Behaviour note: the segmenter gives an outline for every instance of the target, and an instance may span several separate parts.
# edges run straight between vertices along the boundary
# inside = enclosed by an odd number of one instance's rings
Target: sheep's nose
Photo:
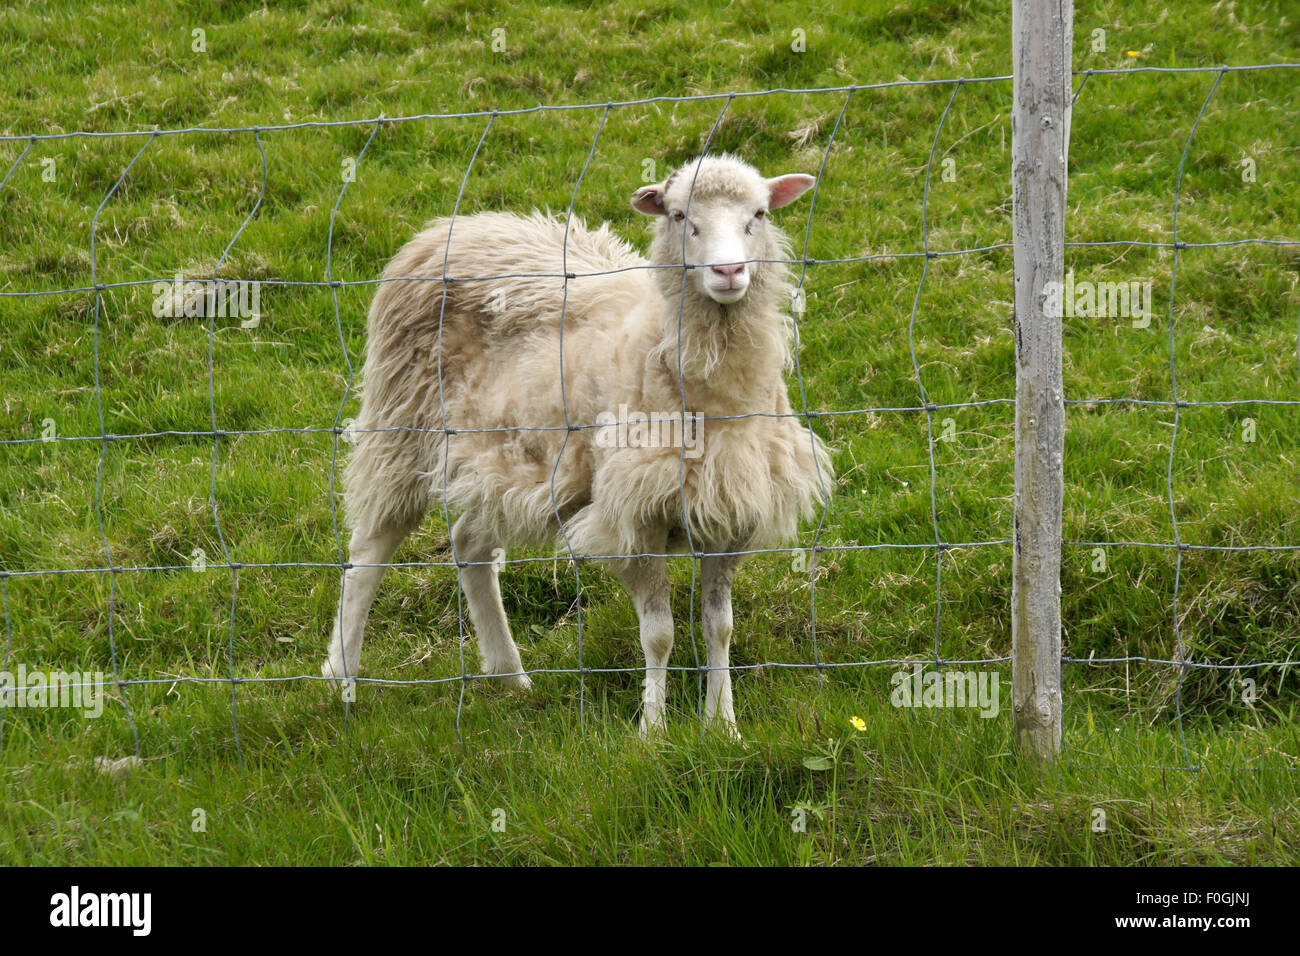
[[[712,271],[724,277],[729,278],[738,277],[744,274],[745,270],[745,266],[742,262],[741,264],[722,266],[712,266]]]

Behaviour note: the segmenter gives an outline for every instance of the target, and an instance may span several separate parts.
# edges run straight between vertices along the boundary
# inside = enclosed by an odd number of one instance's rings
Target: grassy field
[[[338,540],[330,494],[336,443],[332,429],[360,356],[370,287],[290,285],[324,280],[331,218],[349,162],[356,166],[333,225],[333,278],[369,281],[424,220],[449,213],[487,118],[481,116],[388,124],[0,142],[0,213],[0,293],[82,290],[0,302],[0,570],[167,567],[120,573],[18,575],[5,580],[8,668],[94,671],[156,681],[114,695],[98,721],[68,709],[0,711],[0,863],[1294,864],[1300,861],[1297,684],[1288,668],[1250,668],[1259,699],[1246,703],[1237,671],[1188,670],[1181,687],[1185,752],[1174,716],[1181,669],[1148,663],[1068,665],[1065,760],[1042,773],[1011,753],[1011,715],[891,707],[892,664],[805,671],[756,664],[814,662],[809,574],[792,555],[757,556],[738,580],[733,658],[743,746],[700,731],[698,674],[674,672],[670,732],[651,744],[634,734],[642,660],[631,603],[609,576],[584,568],[581,598],[564,561],[512,565],[501,580],[526,667],[577,668],[579,613],[588,675],[540,675],[526,697],[481,682],[363,687],[348,709],[319,681],[239,684],[237,742],[228,685],[175,682],[177,678],[273,678],[318,673],[337,587]],[[674,0],[565,5],[327,1],[285,12],[250,3],[145,3],[15,4],[0,11],[0,129],[5,135],[261,126],[760,90],[1002,75],[1010,71],[1009,4],[990,0],[833,0],[823,5],[739,0],[716,12]],[[602,118],[600,108],[497,116],[466,185],[461,211],[568,207],[645,245],[648,223],[627,202],[649,168],[661,175],[711,141],[769,172],[817,172],[842,109],[807,241],[811,258],[919,252],[927,158],[935,145],[927,218],[930,249],[957,250],[1010,240],[1009,82],[961,85],[934,146],[952,86],[798,94],[726,98],[614,108],[576,200],[572,191]],[[1127,243],[1070,249],[1077,279],[1152,282],[1152,319],[1066,318],[1066,399],[1171,400],[1170,315],[1180,400],[1296,400],[1299,246],[1242,244],[1182,251],[1171,314],[1171,251],[1128,243],[1170,241],[1179,159],[1215,73],[1091,76],[1073,113],[1068,238]],[[1003,402],[935,413],[934,514],[925,412],[865,412],[818,419],[840,475],[820,543],[829,545],[924,544],[1010,537],[1014,407]],[[932,548],[839,550],[822,555],[816,578],[816,656],[833,663],[933,656],[961,661],[1009,654],[1010,546],[977,543],[944,552],[940,589]],[[1298,238],[1300,70],[1225,74],[1186,155],[1178,238],[1187,242]],[[1173,510],[1182,542],[1215,546],[1300,543],[1300,436],[1293,406],[1242,404],[1181,408],[1172,466]],[[880,258],[808,270],[799,363],[810,409],[882,409],[922,404],[907,341],[923,260]],[[1071,404],[1067,417],[1065,536],[1071,542],[1173,542],[1167,478],[1174,417],[1168,405]],[[1080,3],[1076,5],[1075,69],[1263,64],[1300,61],[1300,15],[1287,4]],[[925,395],[939,405],[1014,396],[1010,249],[932,259],[917,301],[913,340]],[[1184,552],[1176,616],[1188,658],[1203,662],[1289,661],[1297,655],[1300,599],[1295,551]],[[1069,656],[1175,658],[1172,549],[1067,546],[1062,586]],[[460,674],[457,588],[447,567],[394,569],[375,604],[364,667],[370,678],[432,680]],[[212,272],[262,281],[262,322],[153,317],[151,285],[106,285]],[[678,636],[672,664],[687,669],[704,653],[689,625],[690,562],[676,561]],[[399,553],[398,562],[447,561],[447,527],[436,513]],[[809,227],[807,198],[777,216],[800,248]],[[229,568],[189,569],[198,550],[213,564],[295,564],[241,569],[235,602]],[[135,754],[144,760],[131,774],[103,774],[93,760]]]

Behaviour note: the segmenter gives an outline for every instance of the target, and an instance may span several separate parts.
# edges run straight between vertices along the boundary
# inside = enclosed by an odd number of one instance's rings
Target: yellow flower
[[[1127,57],[1131,58],[1135,58],[1140,55],[1140,51],[1131,50],[1126,52]]]
[[[855,716],[851,717],[849,722],[854,728],[860,732],[865,731],[867,726],[865,722],[860,717]]]

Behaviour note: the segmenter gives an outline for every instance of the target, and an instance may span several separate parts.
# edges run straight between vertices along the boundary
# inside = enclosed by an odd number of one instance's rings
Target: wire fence
[[[793,669],[822,673],[830,669],[918,663],[916,656],[847,661],[822,660],[817,640],[817,561],[820,554],[891,549],[934,552],[933,658],[923,662],[937,667],[1004,664],[1011,656],[953,659],[942,656],[944,554],[954,550],[1011,545],[1012,537],[945,541],[938,518],[934,415],[946,410],[1016,404],[1014,396],[938,404],[930,401],[916,353],[916,322],[931,260],[1013,248],[1009,241],[957,249],[930,248],[930,190],[936,152],[958,94],[968,85],[1010,82],[1008,75],[678,96],[659,96],[613,102],[262,125],[0,136],[0,142],[26,144],[0,181],[0,195],[33,147],[46,140],[140,138],[145,140],[95,209],[89,234],[91,284],[57,289],[0,291],[0,300],[93,293],[93,361],[98,434],[0,439],[5,446],[50,441],[99,443],[94,499],[103,563],[89,567],[0,569],[0,602],[5,628],[4,672],[8,672],[14,642],[8,583],[11,578],[107,575],[107,632],[113,680],[66,686],[113,688],[121,700],[138,757],[141,738],[126,689],[157,684],[229,684],[233,738],[240,757],[238,690],[244,684],[350,680],[375,686],[460,684],[455,726],[459,735],[466,688],[471,680],[519,676],[474,674],[466,668],[464,594],[457,588],[459,675],[421,679],[298,675],[240,677],[235,653],[241,571],[248,569],[333,568],[341,573],[354,566],[347,560],[339,518],[337,487],[340,441],[360,430],[344,423],[344,411],[355,390],[355,375],[347,347],[339,301],[339,290],[388,282],[467,283],[516,278],[564,279],[559,366],[565,424],[465,429],[447,421],[444,403],[442,428],[392,427],[369,431],[437,432],[444,436],[443,491],[447,483],[447,450],[451,437],[478,432],[563,431],[561,450],[552,470],[551,499],[576,586],[577,667],[526,669],[521,673],[577,676],[580,720],[585,724],[587,675],[647,672],[647,667],[588,667],[583,658],[582,564],[614,558],[685,558],[691,561],[691,599],[688,629],[694,663],[668,666],[665,670],[697,674],[699,709],[708,666],[700,662],[694,634],[698,560],[721,555],[807,554],[812,662],[769,661],[728,666],[728,670]],[[799,354],[799,310],[794,310],[794,370],[798,409],[789,413],[758,412],[697,418],[702,421],[789,417],[802,421],[810,432],[818,419],[888,413],[926,413],[931,542],[822,543],[832,501],[827,495],[810,547],[701,551],[692,537],[682,484],[683,519],[689,544],[685,553],[577,554],[570,544],[555,496],[555,477],[571,433],[610,425],[570,420],[563,361],[563,318],[570,280],[637,269],[684,268],[652,264],[594,272],[568,271],[568,234],[581,185],[595,157],[608,117],[616,110],[648,104],[723,101],[701,153],[707,154],[726,113],[735,100],[752,97],[842,94],[843,102],[820,160],[799,258],[763,260],[798,267],[796,300],[802,294],[809,267],[916,259],[922,263],[908,321],[908,346],[918,405],[837,409],[810,409]],[[258,279],[260,285],[329,288],[335,326],[346,369],[346,385],[331,427],[222,428],[218,421],[214,382],[216,314],[209,315],[207,373],[209,429],[108,432],[104,413],[100,337],[106,291],[171,281],[171,277],[100,282],[97,251],[100,215],[139,161],[159,138],[192,134],[225,134],[251,137],[260,154],[262,178],[257,201],[223,251],[206,283],[214,287],[246,280],[221,279],[218,272],[266,199],[268,172],[263,135],[306,128],[367,127],[371,130],[355,161],[358,169],[381,129],[392,125],[454,119],[483,119],[485,124],[461,179],[450,221],[453,233],[469,178],[498,117],[575,110],[600,112],[598,127],[565,215],[564,272],[454,276],[444,273],[341,281],[333,276],[336,217],[352,179],[345,179],[330,212],[324,280]],[[212,439],[208,505],[223,559],[206,567],[231,571],[226,677],[177,675],[131,678],[120,673],[116,626],[119,577],[126,574],[186,570],[192,565],[118,565],[104,521],[104,469],[111,444],[164,437]],[[821,180],[855,94],[875,89],[951,87],[926,159],[920,249],[814,260],[808,254]],[[216,483],[222,443],[244,435],[328,435],[332,441],[329,490],[336,561],[245,562],[235,560],[224,533]],[[1174,467],[1181,411],[1186,408],[1300,404],[1300,400],[1256,399],[1189,401],[1179,393],[1175,355],[1174,306],[1180,256],[1184,251],[1250,245],[1300,246],[1300,239],[1249,238],[1212,242],[1187,242],[1178,236],[1178,220],[1186,160],[1200,123],[1225,74],[1300,69],[1296,62],[1246,66],[1076,70],[1075,102],[1093,76],[1115,74],[1205,74],[1213,80],[1183,146],[1173,193],[1173,232],[1169,242],[1137,240],[1066,241],[1066,247],[1141,247],[1173,250],[1168,327],[1170,400],[1117,397],[1065,398],[1066,406],[1127,405],[1169,407],[1175,412],[1165,481],[1174,540],[1062,541],[1067,548],[1163,548],[1176,554],[1171,610],[1175,658],[1131,654],[1103,658],[1062,656],[1061,664],[1141,664],[1179,667],[1175,714],[1185,769],[1194,769],[1184,730],[1183,687],[1189,669],[1233,671],[1293,667],[1298,661],[1272,660],[1226,663],[1190,660],[1178,619],[1184,555],[1189,552],[1300,551],[1300,543],[1245,545],[1194,544],[1181,539],[1175,506]],[[557,557],[525,556],[482,562],[462,561],[456,553],[450,510],[444,495],[443,514],[451,544],[451,559],[384,563],[385,568],[461,568],[477,564],[506,565],[556,561]],[[678,379],[684,416],[687,407],[678,346]],[[1297,367],[1300,371],[1300,312],[1297,316]],[[2,745],[6,707],[0,706],[0,741]],[[679,333],[685,298],[678,309]]]

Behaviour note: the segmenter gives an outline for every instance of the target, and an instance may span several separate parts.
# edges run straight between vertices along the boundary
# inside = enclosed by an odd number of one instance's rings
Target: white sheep
[[[649,263],[605,225],[595,231],[546,216],[487,213],[435,220],[403,247],[387,268],[369,311],[362,402],[343,485],[351,548],[324,676],[348,680],[357,674],[365,621],[386,565],[432,503],[444,500],[456,517],[450,539],[485,671],[519,688],[530,686],[504,613],[498,581],[500,548],[558,546],[580,555],[629,556],[602,559],[633,595],[646,662],[641,729],[662,727],[673,629],[665,552],[702,551],[702,625],[707,644],[706,716],[736,733],[729,664],[732,581],[742,556],[722,553],[786,545],[825,499],[833,480],[829,457],[820,439],[792,411],[783,377],[791,362],[789,242],[767,216],[809,190],[816,180],[807,174],[766,178],[738,158],[723,155],[691,161],[661,183],[636,190],[631,205],[658,220]]]

